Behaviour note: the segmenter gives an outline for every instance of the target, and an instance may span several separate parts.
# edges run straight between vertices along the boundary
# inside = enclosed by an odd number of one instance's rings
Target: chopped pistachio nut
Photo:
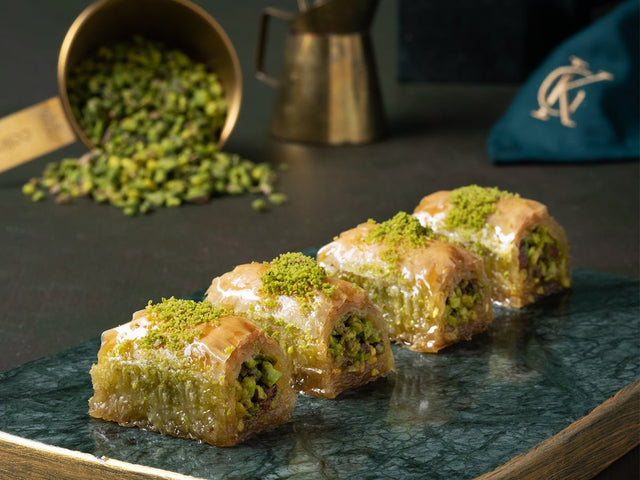
[[[67,159],[48,165],[41,178],[32,179],[22,191],[34,200],[41,199],[43,189],[56,198],[57,203],[67,203],[76,197],[86,197],[121,208],[128,215],[149,212],[160,207],[176,207],[186,203],[203,203],[216,196],[252,192],[268,196],[275,193],[276,172],[266,163],[256,164],[237,155],[218,151],[217,143],[227,115],[227,106],[222,86],[217,75],[207,71],[205,64],[195,62],[178,50],[166,48],[163,44],[135,37],[130,41],[103,47],[76,67],[69,76],[68,94],[74,116],[95,147],[78,159]]]
[[[43,200],[45,196],[44,192],[41,190],[36,190],[31,196],[32,201],[37,202]]]
[[[274,192],[268,196],[269,201],[273,204],[276,205],[281,205],[287,202],[288,201],[288,197],[284,194],[279,192]]]
[[[488,216],[495,212],[497,202],[502,198],[517,195],[499,189],[495,187],[483,187],[476,185],[469,185],[452,191],[449,200],[452,206],[445,219],[445,225],[450,228],[463,227],[474,229],[481,229],[484,225]]]
[[[270,401],[274,398],[277,393],[276,383],[283,374],[275,368],[275,359],[262,354],[258,354],[242,363],[240,372],[236,380],[236,413],[238,418],[244,418],[256,415],[263,407],[268,406]]]
[[[254,200],[253,200],[251,205],[254,210],[260,212],[264,212],[268,210],[267,203],[262,199],[256,199]]]
[[[384,353],[384,346],[380,333],[371,321],[355,315],[347,315],[339,320],[330,335],[329,350],[335,362],[341,362],[344,358],[349,366],[347,371],[362,371],[366,362],[380,354]]]
[[[22,191],[25,195],[30,196],[36,191],[36,185],[33,183],[29,182],[29,183],[24,184],[22,188]]]
[[[138,346],[148,349],[165,348],[179,354],[182,348],[202,336],[202,331],[193,327],[208,323],[218,325],[220,317],[232,314],[230,310],[223,309],[208,302],[200,302],[178,299],[172,297],[168,299],[162,299],[161,303],[153,304],[150,300],[145,310],[146,310],[147,319],[150,323],[146,335],[138,340]]]
[[[474,309],[480,297],[476,284],[471,280],[465,279],[456,285],[451,295],[447,298],[443,317],[446,324],[452,327],[467,323],[476,319],[478,315]]]
[[[322,292],[330,298],[336,287],[326,282],[327,274],[325,269],[312,258],[299,253],[288,252],[281,255],[273,260],[265,273],[261,277],[263,290],[270,295],[285,295],[297,297],[306,301],[311,301],[318,292]]]

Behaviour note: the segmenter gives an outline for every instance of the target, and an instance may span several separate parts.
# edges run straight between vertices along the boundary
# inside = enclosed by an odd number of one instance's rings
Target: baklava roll
[[[493,318],[488,283],[481,259],[461,247],[437,238],[414,217],[403,211],[381,224],[371,220],[345,232],[318,251],[318,261],[330,274],[359,285],[366,290],[372,300],[381,310],[389,330],[390,338],[414,351],[434,353],[447,346],[485,330]]]
[[[207,300],[215,304],[247,315],[278,341],[289,358],[295,388],[303,393],[325,398],[334,398],[343,391],[360,386],[383,376],[395,367],[387,331],[379,313],[362,289],[345,281],[328,277],[314,259],[299,253],[286,253],[270,262],[244,264],[214,279],[207,292]]]
[[[288,421],[291,417],[296,401],[296,395],[292,388],[288,363],[279,345],[249,320],[207,303],[172,298],[135,313],[132,321],[104,332],[97,362],[90,370],[95,395],[89,401],[89,414],[94,417],[116,422],[122,426],[138,427],[180,437],[190,438],[225,448],[240,443],[254,435]]]
[[[564,230],[549,214],[545,205],[498,189],[472,185],[449,191],[440,191],[424,197],[413,213],[420,222],[452,241],[469,249],[482,257],[492,288],[492,299],[497,303],[518,308],[534,302],[538,299],[569,288],[571,284],[570,269],[569,244]]]

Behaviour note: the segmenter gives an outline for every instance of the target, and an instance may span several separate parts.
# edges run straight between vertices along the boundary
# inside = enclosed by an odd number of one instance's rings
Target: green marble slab
[[[332,401],[301,396],[291,422],[235,448],[224,449],[91,419],[87,413],[87,399],[93,394],[88,371],[97,356],[98,338],[71,349],[0,374],[0,431],[65,448],[210,479],[375,479],[382,478],[429,479],[473,478],[495,468],[578,420],[640,375],[640,282],[589,271],[575,271],[572,291],[521,311],[498,309],[491,331],[435,355],[415,353],[395,346],[397,374],[354,391],[349,392]]]

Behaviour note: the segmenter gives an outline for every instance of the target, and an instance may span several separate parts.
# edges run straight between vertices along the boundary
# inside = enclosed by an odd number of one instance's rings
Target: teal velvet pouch
[[[632,0],[621,5],[557,47],[542,63],[522,86],[506,111],[490,131],[487,142],[488,155],[495,162],[525,161],[532,160],[560,162],[571,161],[593,161],[638,158],[640,154],[640,90],[639,73],[640,43],[639,37],[640,1]]]

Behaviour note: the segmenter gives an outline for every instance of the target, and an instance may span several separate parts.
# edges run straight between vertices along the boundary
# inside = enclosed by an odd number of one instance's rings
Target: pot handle
[[[265,55],[269,22],[272,16],[288,22],[295,18],[295,14],[272,7],[267,7],[262,11],[260,19],[258,37],[256,60],[256,78],[266,84],[273,87],[277,86],[278,82],[277,78],[269,74],[265,70]]]
[[[53,97],[49,99],[9,115],[0,119],[0,172],[5,171],[76,141],[76,137],[68,123],[59,97]]]

